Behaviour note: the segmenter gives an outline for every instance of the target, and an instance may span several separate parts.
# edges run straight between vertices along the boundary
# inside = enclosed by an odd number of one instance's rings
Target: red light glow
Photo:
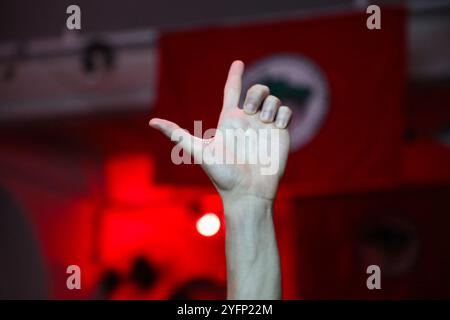
[[[209,237],[215,235],[219,230],[221,225],[219,217],[216,214],[212,213],[206,213],[208,214],[204,214],[201,218],[199,218],[196,224],[197,231],[202,235],[206,237]]]

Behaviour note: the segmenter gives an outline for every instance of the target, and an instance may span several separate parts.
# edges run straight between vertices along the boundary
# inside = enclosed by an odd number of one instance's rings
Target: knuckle
[[[280,105],[281,104],[281,100],[277,97],[273,95],[269,95],[266,99],[272,103]]]
[[[288,115],[292,114],[292,111],[290,107],[286,106],[280,106],[279,111],[280,112],[282,112],[286,114],[290,114]]]
[[[266,86],[261,84],[255,84],[248,90],[250,94],[251,93],[252,93],[264,95],[268,95],[270,91],[269,87]]]

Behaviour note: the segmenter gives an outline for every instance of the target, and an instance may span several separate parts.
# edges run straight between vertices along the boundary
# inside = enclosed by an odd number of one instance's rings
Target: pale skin
[[[226,225],[227,296],[228,299],[281,299],[281,278],[279,257],[273,222],[273,206],[280,180],[284,173],[289,149],[289,133],[287,129],[292,115],[291,108],[282,105],[279,99],[271,95],[267,86],[256,84],[247,91],[243,109],[238,108],[241,92],[244,64],[240,61],[234,61],[230,68],[224,90],[224,97],[222,109],[217,127],[218,130],[251,129],[261,133],[260,129],[277,130],[279,134],[279,146],[275,152],[279,162],[278,171],[272,175],[261,175],[260,164],[208,164],[203,160],[201,165],[215,186],[221,196],[224,208]],[[191,136],[186,130],[182,132],[183,137],[176,142],[197,160],[204,159],[211,156],[218,144],[217,138],[203,139]],[[179,126],[169,121],[155,118],[150,120],[150,126],[160,131],[170,138]],[[260,147],[261,140],[257,140],[245,150],[228,148],[225,140],[226,153],[251,152]]]

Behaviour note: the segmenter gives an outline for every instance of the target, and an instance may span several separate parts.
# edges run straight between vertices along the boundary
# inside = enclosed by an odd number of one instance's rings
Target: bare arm
[[[236,60],[230,68],[224,92],[224,101],[216,133],[212,139],[202,139],[191,135],[170,121],[159,119],[152,119],[149,124],[162,132],[191,154],[201,165],[212,181],[221,196],[225,212],[226,224],[226,250],[228,285],[227,298],[232,299],[279,299],[281,295],[281,280],[279,258],[273,222],[273,205],[279,182],[284,172],[289,148],[289,134],[287,129],[292,113],[289,107],[281,106],[280,100],[270,94],[268,88],[262,85],[255,85],[248,90],[243,109],[238,108],[244,64]],[[234,142],[236,137],[244,137],[241,144]],[[230,131],[234,136],[227,135]],[[229,159],[235,159],[230,164]]]
[[[228,284],[227,298],[232,299],[281,299],[281,280],[279,258],[272,217],[273,211],[272,202],[251,197],[247,197],[228,203],[224,203],[226,218],[226,249]]]

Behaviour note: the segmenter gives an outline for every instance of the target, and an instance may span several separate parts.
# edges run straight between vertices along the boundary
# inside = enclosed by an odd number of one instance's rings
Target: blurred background
[[[1,1],[0,11],[0,298],[105,299],[216,299],[225,297],[224,223],[220,199],[199,167],[175,165],[170,161],[171,142],[147,126],[151,116],[166,117],[192,131],[194,120],[203,120],[203,130],[214,127],[220,111],[223,87],[229,65],[236,58],[246,62],[245,87],[262,82],[295,110],[290,160],[276,206],[276,226],[282,261],[284,299],[379,299],[450,298],[450,1],[429,0],[391,1],[312,0],[244,1],[100,1],[39,1]],[[381,290],[366,289],[366,267],[379,264],[382,274]],[[369,30],[366,26],[368,4],[381,5],[381,30]],[[75,3],[81,8],[81,30],[66,29],[67,7]],[[77,264],[81,269],[81,290],[68,290],[66,267]]]

